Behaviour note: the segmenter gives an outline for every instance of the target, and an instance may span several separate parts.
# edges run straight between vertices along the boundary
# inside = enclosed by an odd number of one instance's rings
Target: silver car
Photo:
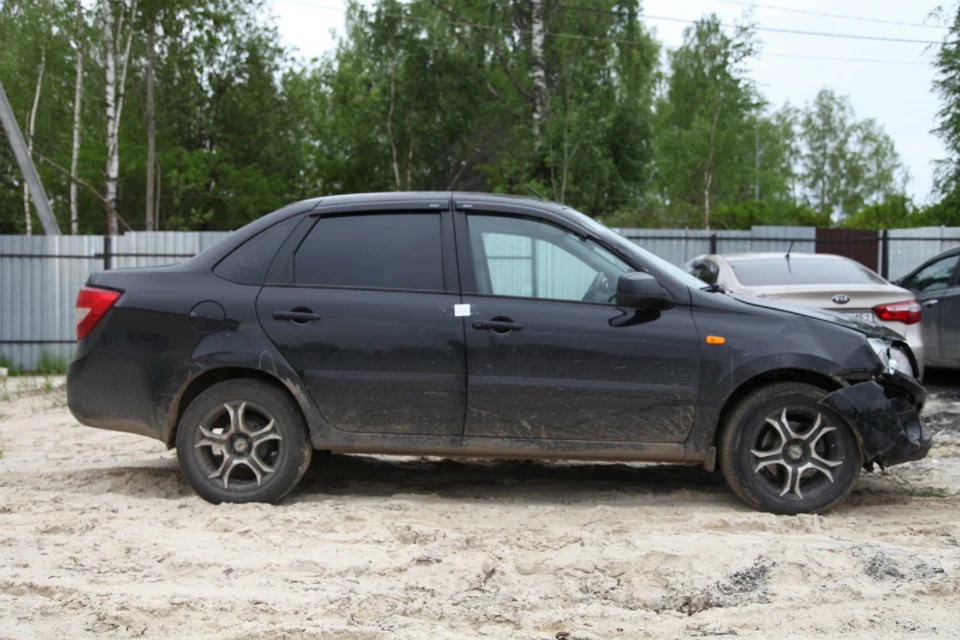
[[[917,360],[917,377],[921,376],[924,365],[924,350],[921,332],[921,306],[912,292],[891,283],[858,262],[838,255],[798,253],[745,253],[735,254],[698,256],[685,265],[686,270],[706,283],[720,285],[731,292],[819,308],[855,317],[865,322],[882,324],[904,336]]]

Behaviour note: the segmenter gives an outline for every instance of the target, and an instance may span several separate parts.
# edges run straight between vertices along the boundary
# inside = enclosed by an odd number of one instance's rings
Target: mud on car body
[[[240,229],[220,244],[177,266],[95,273],[79,296],[78,351],[68,373],[68,407],[83,424],[147,435],[175,447],[185,479],[211,502],[277,501],[297,486],[315,449],[354,453],[674,462],[719,468],[736,494],[756,508],[785,513],[821,511],[836,505],[852,488],[863,466],[896,464],[924,456],[932,443],[918,421],[925,391],[910,375],[916,365],[908,346],[892,331],[811,309],[734,295],[703,283],[570,208],[525,198],[455,193],[395,193],[329,197],[296,203]]]

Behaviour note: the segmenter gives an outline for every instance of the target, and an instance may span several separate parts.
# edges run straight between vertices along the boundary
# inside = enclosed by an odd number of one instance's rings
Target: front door
[[[376,213],[321,217],[292,256],[293,282],[286,285],[265,285],[257,301],[258,316],[267,334],[304,382],[326,420],[335,428],[346,432],[461,436],[465,403],[465,353],[462,318],[456,316],[454,307],[459,301],[458,284],[444,272],[443,222],[450,227],[447,261],[452,261],[452,223],[449,212]]]
[[[960,358],[960,347],[955,346],[958,330],[953,321],[960,309],[960,289],[956,286],[954,277],[959,256],[952,255],[933,262],[901,280],[898,284],[914,292],[922,307],[921,320],[921,332],[927,361],[932,364],[944,363],[948,360]]]
[[[468,396],[465,436],[620,442],[678,443],[685,441],[694,421],[701,353],[689,303],[659,313],[619,308],[613,303],[618,277],[635,269],[597,243],[547,221],[501,214],[471,213],[459,219],[458,236],[462,269],[472,269],[476,282],[473,293],[463,293],[471,313],[466,326]]]

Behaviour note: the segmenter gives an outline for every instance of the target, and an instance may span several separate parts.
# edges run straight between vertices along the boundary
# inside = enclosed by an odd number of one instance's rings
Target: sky
[[[930,15],[945,0],[759,0],[752,6],[752,16],[763,48],[758,60],[752,63],[751,75],[774,108],[787,103],[800,107],[811,101],[822,87],[849,97],[857,118],[874,118],[892,138],[910,176],[907,190],[917,203],[931,202],[933,162],[947,154],[933,130],[939,103],[931,88],[935,75],[932,63],[936,47],[928,44],[782,33],[778,29],[881,38],[939,41],[946,32]],[[271,0],[283,44],[297,50],[304,59],[319,57],[332,50],[344,27],[346,0]],[[642,0],[644,19],[664,46],[671,49],[681,44],[683,30],[691,21],[715,12],[725,24],[742,20],[751,7],[751,0]],[[576,4],[590,5],[590,0],[575,0]]]

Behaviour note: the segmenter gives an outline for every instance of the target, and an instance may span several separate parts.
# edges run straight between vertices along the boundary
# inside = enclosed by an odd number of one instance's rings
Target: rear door
[[[618,442],[679,443],[685,441],[693,423],[698,386],[700,362],[699,342],[688,301],[660,313],[619,308],[612,302],[619,274],[636,270],[602,246],[555,223],[500,211],[457,213],[458,252],[464,277],[464,300],[472,311],[465,330],[468,349],[468,402],[465,436]]]
[[[463,320],[454,314],[459,298],[449,200],[410,208],[326,213],[320,215],[295,247],[285,247],[278,256],[283,268],[271,267],[271,274],[257,301],[258,316],[267,334],[300,376],[329,424],[339,430],[355,433],[461,435],[465,405],[465,354]]]
[[[955,345],[960,336],[960,327],[957,319],[960,315],[960,289],[957,285],[956,274],[959,255],[954,255],[942,258],[931,263],[902,279],[898,284],[914,292],[922,307],[921,325],[922,337],[926,350],[928,360],[932,363],[949,359],[960,359],[960,346]]]

